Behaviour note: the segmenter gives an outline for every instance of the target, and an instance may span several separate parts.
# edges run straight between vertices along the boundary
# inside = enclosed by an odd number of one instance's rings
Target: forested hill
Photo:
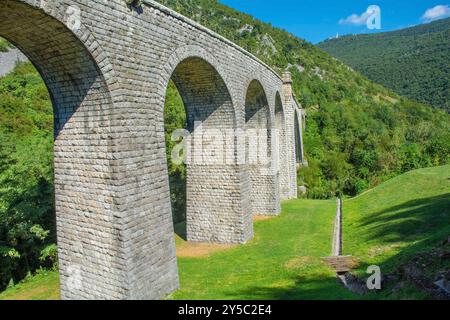
[[[299,183],[308,186],[308,197],[317,198],[329,197],[341,192],[350,195],[354,195],[394,175],[420,167],[442,164],[449,162],[450,144],[450,119],[448,114],[424,105],[410,101],[371,81],[311,44],[282,30],[226,6],[215,0],[160,0],[159,2],[193,19],[236,43],[254,54],[267,63],[280,73],[287,68],[293,73],[295,93],[307,112],[307,126],[304,139],[306,154],[310,167],[299,172]]]
[[[322,42],[318,46],[344,62],[370,79],[414,100],[432,105],[432,106],[450,111],[450,18],[393,32],[359,35],[350,35]]]

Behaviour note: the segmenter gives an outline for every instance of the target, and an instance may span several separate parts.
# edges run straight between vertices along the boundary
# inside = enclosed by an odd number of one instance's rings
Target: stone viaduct
[[[292,82],[288,72],[281,77],[258,59],[238,46],[183,16],[153,1],[129,4],[124,0],[0,0],[0,35],[16,45],[34,64],[46,83],[54,106],[55,134],[54,156],[56,212],[61,293],[63,299],[160,299],[179,287],[164,135],[164,101],[169,79],[173,80],[183,99],[188,116],[189,144],[198,128],[221,130],[245,134],[251,128],[267,139],[265,144],[249,135],[243,139],[238,134],[224,139],[234,148],[218,155],[223,162],[191,161],[187,163],[187,236],[190,241],[244,243],[253,237],[252,214],[275,215],[280,214],[280,199],[289,199],[297,196],[296,163],[302,160],[301,131],[301,112],[292,92]],[[266,153],[270,161],[265,165],[255,164],[251,159]],[[257,147],[258,152],[247,152],[249,146]],[[245,161],[236,161],[245,155]]]

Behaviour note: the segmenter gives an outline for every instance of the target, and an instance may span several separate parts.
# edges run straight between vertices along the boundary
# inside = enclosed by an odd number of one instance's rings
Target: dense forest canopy
[[[450,112],[450,18],[397,31],[384,33],[356,35],[350,35],[322,42],[318,46],[344,62],[370,79],[387,87],[400,94],[420,102],[426,103]]]
[[[393,176],[416,168],[449,163],[450,137],[450,119],[447,113],[406,99],[374,83],[309,43],[212,0],[168,1],[161,2],[223,35],[256,55],[280,73],[286,69],[293,73],[295,92],[307,113],[306,131],[304,137],[305,151],[310,167],[298,170],[299,184],[307,187],[309,198],[329,198],[339,194],[353,196]],[[56,261],[52,154],[53,138],[52,107],[45,85],[31,63],[20,63],[12,73],[0,79],[0,291],[12,281],[17,282],[27,274],[41,267],[51,267]],[[173,130],[185,127],[186,117],[182,101],[174,85],[170,83],[167,92],[165,113],[166,135],[172,201],[175,222],[183,221],[185,208],[185,167],[173,165],[170,159],[171,151],[176,142],[170,140]],[[0,40],[0,50],[8,50],[9,44]]]

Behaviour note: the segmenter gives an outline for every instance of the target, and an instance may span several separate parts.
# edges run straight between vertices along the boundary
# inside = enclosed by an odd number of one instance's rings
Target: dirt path
[[[176,252],[178,257],[188,258],[205,257],[217,252],[219,252],[231,249],[236,247],[239,245],[227,244],[219,244],[205,243],[193,242],[181,241],[183,242],[178,241]],[[254,216],[253,221],[255,222],[269,220],[275,217],[269,216]]]

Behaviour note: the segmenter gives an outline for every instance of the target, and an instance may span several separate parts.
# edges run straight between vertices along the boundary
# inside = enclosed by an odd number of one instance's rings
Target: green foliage
[[[3,52],[7,52],[12,46],[8,41],[2,38],[0,38],[0,53]]]
[[[299,174],[301,182],[309,188],[309,196],[313,198],[323,198],[342,193],[353,196],[395,175],[423,167],[441,165],[449,162],[450,138],[450,125],[448,115],[439,110],[432,110],[428,107],[405,101],[394,104],[373,100],[367,100],[364,106],[355,105],[350,101],[338,108],[326,103],[319,110],[310,110],[305,136],[306,151],[310,160],[310,168],[301,169]]]
[[[53,198],[53,173],[52,166],[53,130],[52,109],[47,90],[39,75],[29,63],[18,64],[14,72],[0,80],[0,289],[5,288],[12,278],[15,283],[24,278],[28,273],[36,270],[43,264],[40,260],[41,251],[55,241],[54,209]]]
[[[165,125],[165,131],[166,149],[168,165],[170,187],[173,218],[175,224],[186,220],[186,168],[184,164],[178,164],[172,160],[172,155],[174,148],[180,140],[173,138],[173,133],[177,130],[184,129],[186,126],[186,114],[184,104],[173,82],[171,80],[167,89],[164,115]]]
[[[435,107],[450,111],[450,75],[448,71],[450,67],[449,59],[450,53],[450,18],[402,30],[385,33],[346,36],[336,39],[328,40],[319,44],[320,47],[368,77],[368,78],[389,88],[400,94],[420,102],[429,104]]]
[[[46,247],[41,251],[40,259],[41,263],[46,264],[50,264],[55,270],[57,265],[58,253],[57,246],[54,242]]]

